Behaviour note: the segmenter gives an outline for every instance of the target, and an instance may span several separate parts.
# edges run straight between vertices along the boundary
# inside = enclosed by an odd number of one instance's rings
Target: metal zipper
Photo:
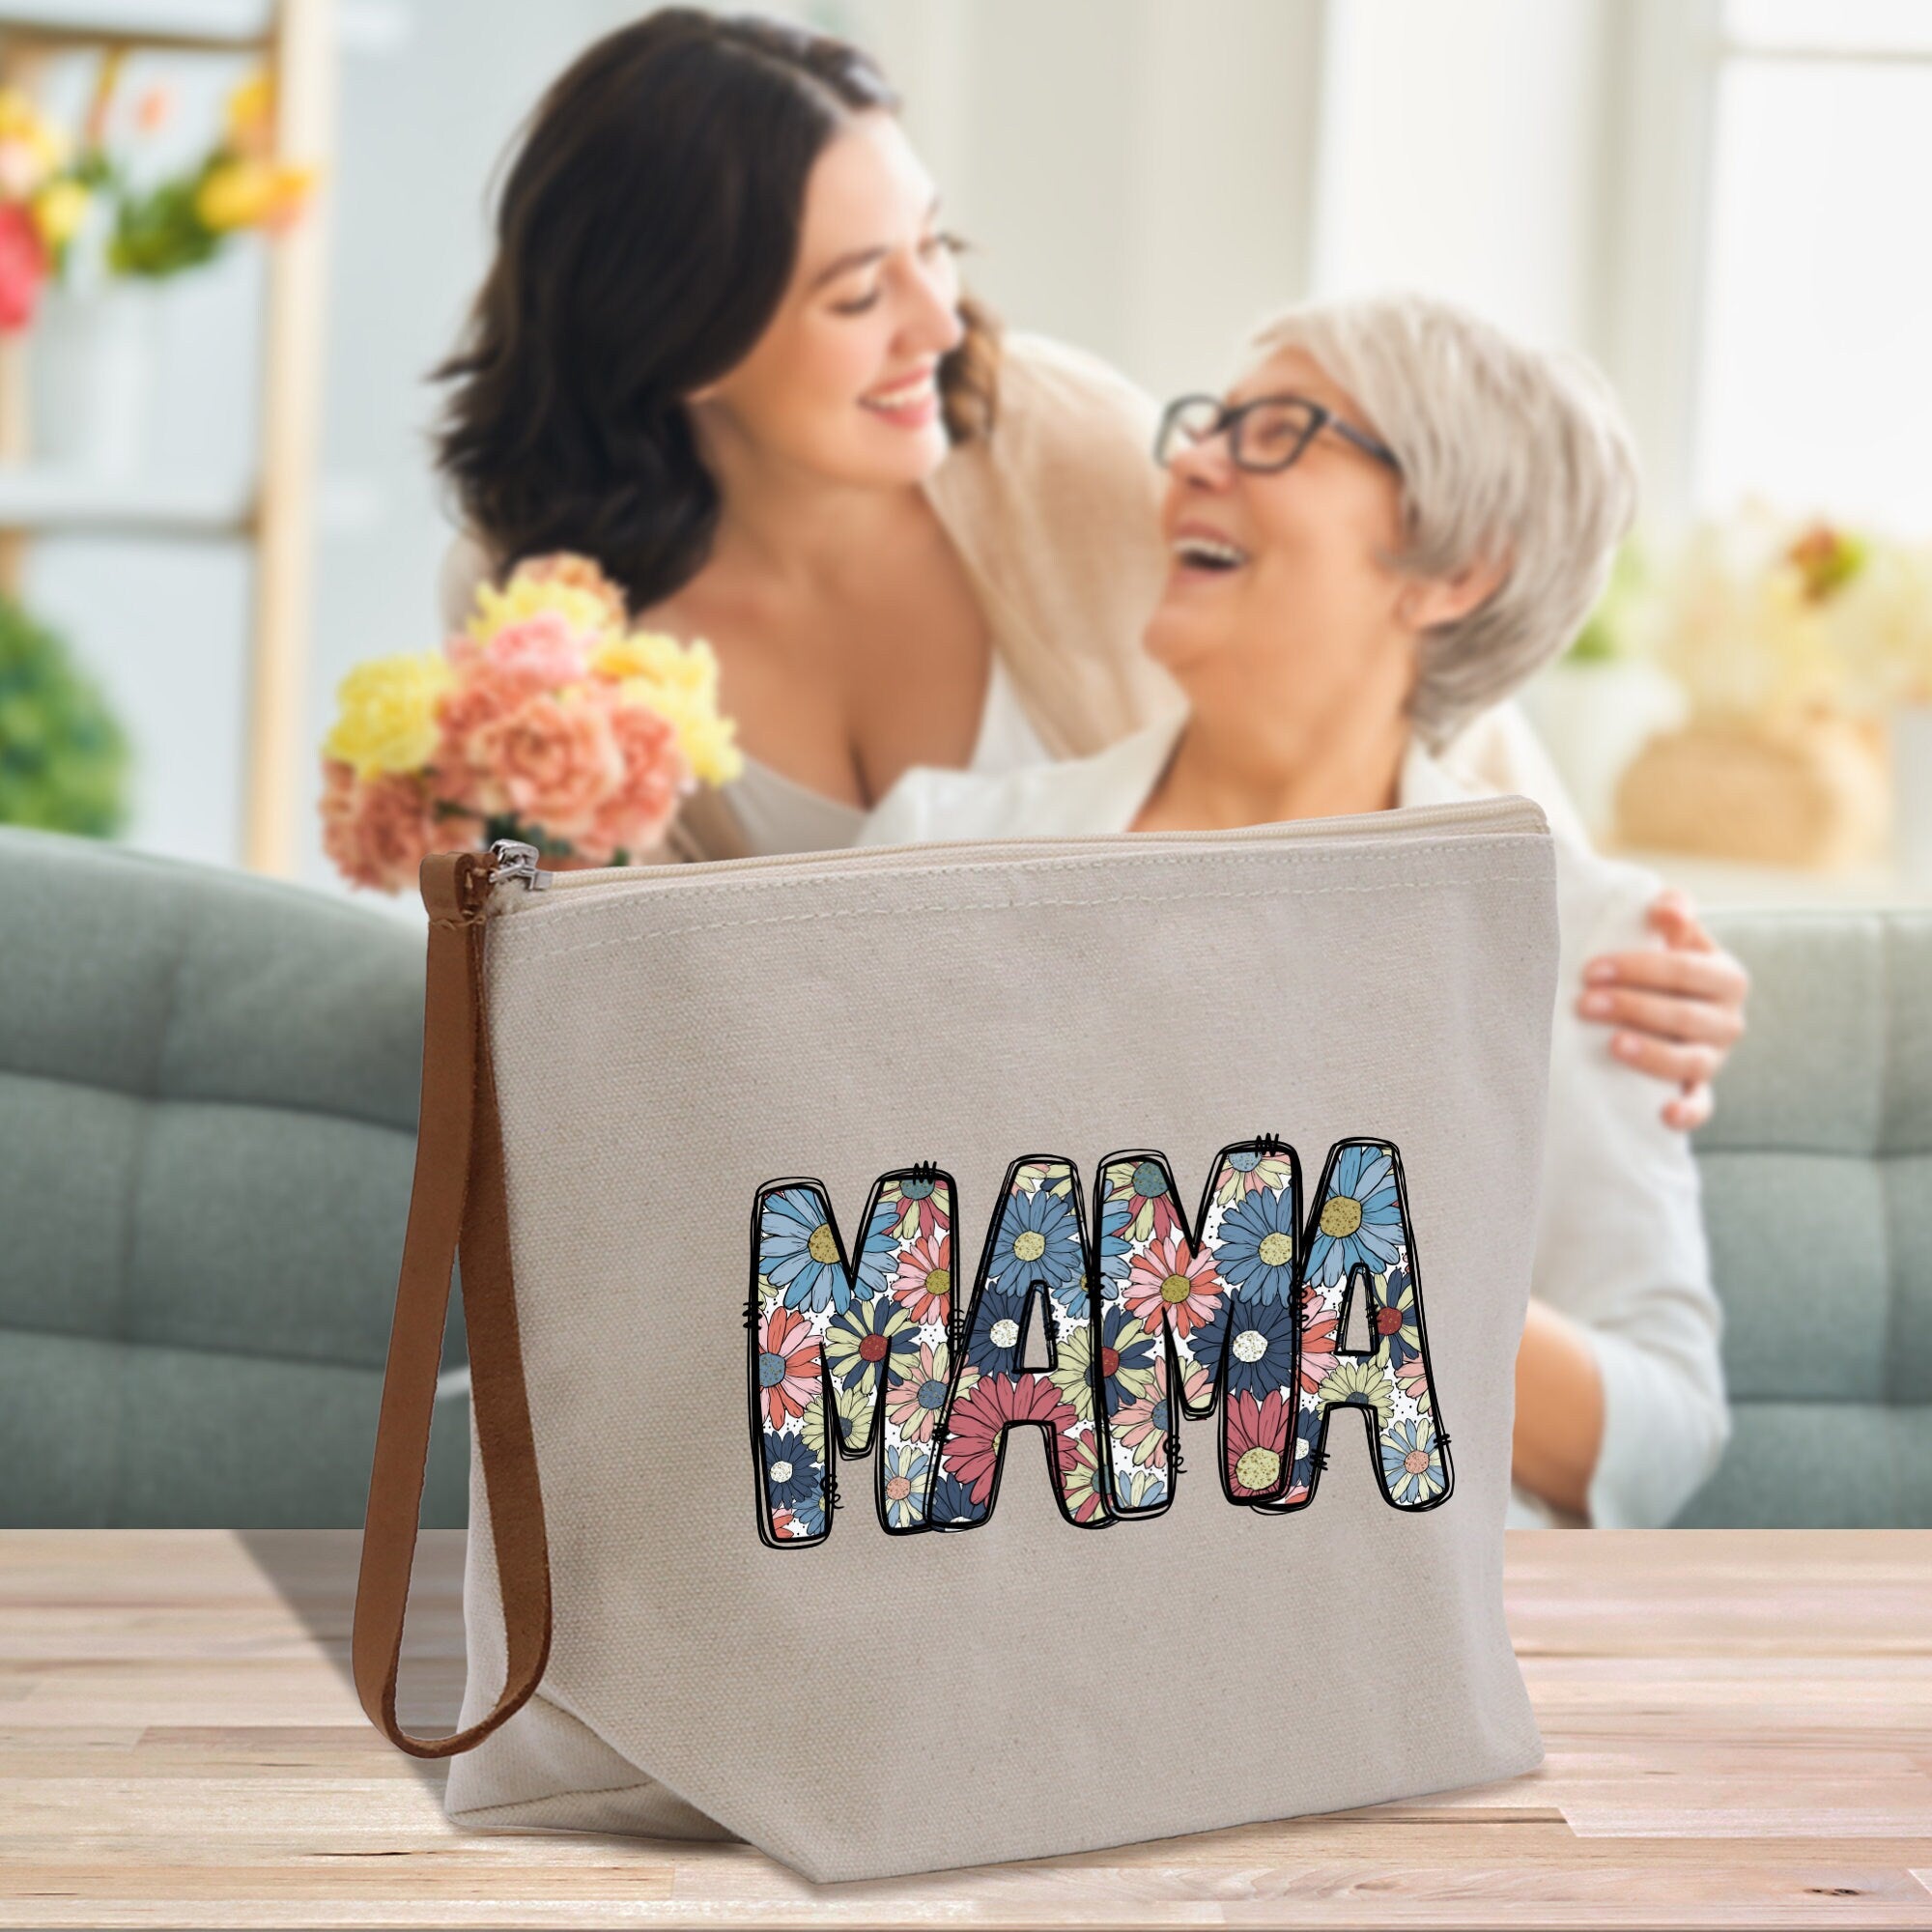
[[[1548,819],[1536,802],[1516,793],[1369,812],[1203,831],[1117,832],[980,839],[916,841],[748,857],[694,867],[684,862],[548,871],[539,868],[537,846],[506,838],[492,841],[489,887],[520,886],[526,889],[503,901],[513,906],[532,892],[559,893],[781,871],[819,871],[838,875],[912,860],[959,864],[1080,856],[1096,851],[1161,852],[1210,850],[1232,844],[1281,844],[1310,841],[1355,843],[1396,841],[1451,827],[1471,836],[1518,831],[1548,837]]]
[[[502,838],[492,841],[490,847],[493,863],[489,869],[488,880],[491,887],[511,883],[521,883],[530,890],[548,890],[557,875],[540,870],[538,864],[541,849],[530,843]]]

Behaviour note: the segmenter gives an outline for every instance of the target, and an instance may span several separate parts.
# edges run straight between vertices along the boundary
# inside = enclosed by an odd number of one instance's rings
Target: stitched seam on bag
[[[584,1798],[607,1795],[616,1795],[648,1788],[668,1789],[656,1779],[646,1776],[637,1780],[611,1787],[584,1788],[573,1786],[532,1799],[473,1805],[452,1814],[458,1816],[474,1816],[513,1811],[554,1803],[558,1798]]]
[[[1024,865],[1032,872],[1095,871],[1123,862],[1144,868],[1182,866],[1193,869],[1263,862],[1308,866],[1359,865],[1366,859],[1378,862],[1411,859],[1419,854],[1520,845],[1527,835],[1518,832],[1403,841],[1399,847],[1366,848],[1341,853],[1323,853],[1280,846],[1220,853],[1124,854],[1113,859],[1062,855],[1032,857],[1017,853],[1010,862]],[[782,873],[759,878],[681,883],[676,890],[689,895],[715,898],[761,892],[821,888],[830,883],[824,874]],[[999,861],[983,860],[941,865],[882,866],[854,871],[852,878],[913,876],[921,880],[978,875],[995,868]],[[594,899],[576,906],[552,897],[545,902],[546,918],[586,917],[609,906],[611,899]],[[838,848],[861,853],[872,848]]]
[[[910,904],[885,902],[874,906],[831,908],[753,919],[727,919],[675,927],[649,929],[556,947],[518,946],[505,963],[519,964],[617,946],[631,946],[704,933],[841,919],[899,919],[917,913],[944,913],[958,917],[968,913],[1133,905],[1177,905],[1218,900],[1246,900],[1285,896],[1278,887],[1217,893],[1124,894],[1089,898],[1007,898],[967,906],[952,900]],[[1327,886],[1293,893],[1294,899],[1469,885],[1548,881],[1548,872],[1402,879],[1376,885]]]

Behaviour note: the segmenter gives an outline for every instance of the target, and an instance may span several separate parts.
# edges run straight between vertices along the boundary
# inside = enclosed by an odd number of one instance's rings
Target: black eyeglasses
[[[1155,462],[1166,468],[1178,443],[1199,444],[1227,430],[1231,460],[1241,469],[1263,473],[1279,471],[1294,464],[1317,435],[1327,428],[1400,475],[1402,467],[1393,451],[1374,437],[1339,417],[1326,407],[1308,398],[1286,394],[1258,398],[1231,408],[1209,395],[1185,395],[1170,403],[1163,413],[1154,447]]]

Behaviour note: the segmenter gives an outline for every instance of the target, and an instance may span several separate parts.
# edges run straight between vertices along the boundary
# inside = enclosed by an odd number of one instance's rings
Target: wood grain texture
[[[1932,1926],[1932,1531],[1510,1531],[1507,1586],[1510,1620],[1548,1752],[1538,1772],[1499,1785],[1057,1860],[861,1884],[812,1886],[751,1849],[558,1833],[467,1833],[440,1809],[442,1768],[395,1753],[362,1719],[347,1675],[355,1532],[0,1531],[0,1926]],[[452,1723],[462,1687],[461,1531],[423,1535],[403,1683],[405,1721],[433,1729]]]

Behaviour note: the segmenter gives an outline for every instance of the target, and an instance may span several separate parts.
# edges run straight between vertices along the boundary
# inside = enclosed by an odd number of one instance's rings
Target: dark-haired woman
[[[1096,751],[1179,705],[1179,690],[1138,646],[1165,578],[1151,399],[1093,355],[1036,336],[1005,336],[963,294],[935,186],[904,135],[886,81],[859,49],[785,23],[671,7],[588,47],[540,102],[507,178],[497,216],[497,250],[462,347],[437,373],[454,384],[438,450],[468,527],[443,568],[444,617],[455,623],[478,576],[554,549],[589,554],[626,593],[640,623],[712,642],[748,766],[724,791],[696,794],[674,829],[673,849],[690,858],[848,845],[869,807],[911,765],[997,770]],[[1674,895],[1661,895],[1652,919],[1669,944],[1609,954],[1611,1006],[1597,1017],[1641,1039],[1634,1065],[1668,1083],[1667,1121],[1690,1127],[1709,1114],[1711,1077],[1739,1030],[1745,977]],[[1577,830],[1560,782],[1516,708],[1500,703],[1473,716],[1455,747],[1462,763]]]

